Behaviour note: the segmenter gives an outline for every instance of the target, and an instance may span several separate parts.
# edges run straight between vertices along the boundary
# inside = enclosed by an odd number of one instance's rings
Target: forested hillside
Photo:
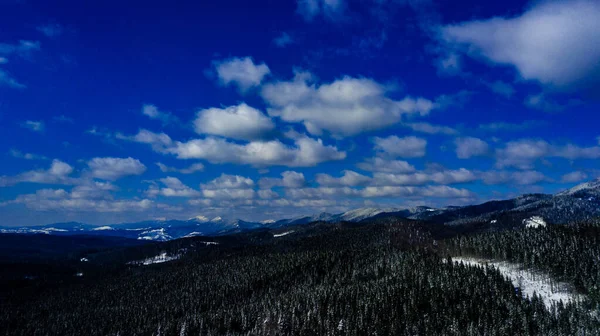
[[[486,249],[454,249],[463,242],[497,240],[494,234],[440,241],[448,232],[428,223],[394,218],[383,218],[367,223],[347,225],[318,224],[305,228],[302,233],[277,236],[267,232],[239,238],[223,238],[222,244],[187,250],[181,259],[158,265],[124,267],[121,271],[67,286],[57,285],[23,293],[15,290],[0,307],[0,335],[596,335],[600,327],[588,310],[572,305],[558,306],[549,311],[539,299],[525,300],[498,271],[464,266],[447,262],[446,255],[451,251],[487,254]],[[171,241],[168,248],[182,248],[186,244],[198,245],[200,240]],[[543,235],[545,231],[526,230],[504,233],[508,235]],[[572,269],[586,268],[578,263],[589,257],[569,260]],[[563,231],[566,242],[574,239],[570,231]]]

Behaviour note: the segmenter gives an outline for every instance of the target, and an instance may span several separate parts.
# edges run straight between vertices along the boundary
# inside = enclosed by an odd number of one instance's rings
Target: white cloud
[[[141,175],[147,168],[138,160],[130,157],[126,158],[116,158],[108,157],[102,158],[98,157],[91,160],[87,163],[91,171],[91,176],[97,178],[108,180],[116,180],[122,177],[132,175]]]
[[[291,188],[300,188],[306,186],[306,180],[303,174],[298,172],[290,171],[286,171],[281,174],[282,178],[276,178],[268,177],[259,179],[259,184],[260,188],[267,189],[278,186],[282,187]]]
[[[376,186],[372,187],[366,187],[361,194],[364,197],[420,197],[443,198],[466,198],[474,196],[468,189],[461,189],[445,186],[410,187],[410,186]]]
[[[174,177],[166,177],[159,180],[165,187],[161,188],[157,188],[156,186],[152,186],[148,189],[146,193],[149,197],[153,197],[157,195],[161,195],[167,197],[196,197],[202,194],[198,191],[193,189],[187,186],[182,182],[178,179]]]
[[[283,121],[303,123],[309,133],[319,135],[324,130],[328,131],[335,135],[349,136],[368,131],[380,129],[400,122],[403,116],[417,114],[422,116],[427,114],[437,106],[435,102],[422,98],[406,97],[399,101],[388,98],[385,94],[393,88],[366,78],[355,78],[347,76],[327,84],[317,85],[312,83],[312,75],[308,73],[297,72],[293,81],[282,81],[265,84],[262,90],[262,96],[271,107],[267,110],[270,116],[279,116]]]
[[[219,138],[209,137],[202,139],[196,139],[185,142],[174,141],[167,135],[163,133],[158,134],[145,130],[141,130],[133,137],[122,136],[123,139],[150,144],[154,150],[162,153],[175,155],[181,159],[204,159],[212,163],[226,163],[247,164],[255,166],[277,166],[302,167],[313,166],[326,161],[342,160],[346,157],[346,153],[338,150],[335,146],[324,145],[321,139],[313,139],[301,134],[294,139],[294,146],[289,146],[277,140],[265,141],[256,141],[243,144],[239,144]]]
[[[261,199],[272,199],[279,198],[280,196],[278,193],[270,189],[262,189],[257,191],[258,197]]]
[[[600,146],[582,147],[572,144],[568,144],[560,146],[556,145],[552,145],[542,140],[536,140],[524,139],[521,140],[509,142],[505,147],[497,150],[496,155],[497,161],[496,165],[501,168],[511,166],[523,169],[530,168],[537,159],[546,158],[552,157],[561,158],[572,160],[581,159],[596,159],[600,158]]]
[[[437,60],[437,64],[438,72],[441,74],[454,75],[460,73],[462,69],[462,63],[460,55],[454,52],[450,52]]]
[[[159,162],[156,163],[156,164],[162,172],[177,172],[183,174],[191,174],[199,171],[203,171],[205,166],[201,163],[197,163],[193,164],[186,168],[181,168],[181,169],[173,167],[168,166]]]
[[[294,43],[294,40],[291,35],[285,32],[283,32],[277,37],[276,37],[273,41],[277,47],[282,48],[286,47],[286,46]]]
[[[316,180],[319,185],[327,187],[342,186],[354,187],[367,185],[371,182],[371,178],[367,176],[348,170],[343,170],[343,176],[337,178],[327,174],[316,174]]]
[[[73,184],[77,181],[69,176],[73,171],[73,167],[66,163],[56,159],[53,160],[48,170],[34,170],[25,172],[15,176],[0,176],[0,187],[13,185],[18,183],[25,182],[45,184]]]
[[[254,185],[254,181],[251,179],[243,176],[222,174],[221,176],[205,184],[201,184],[202,194],[205,198],[225,199],[251,199],[255,197]]]
[[[405,174],[383,173],[375,173],[373,176],[373,184],[383,186],[408,185],[421,185],[429,183],[444,184],[442,185],[472,182],[478,179],[476,174],[464,168],[461,168],[457,170],[450,170],[424,171]]]
[[[297,0],[297,13],[301,15],[305,20],[310,22],[316,17],[320,15],[329,20],[336,20],[340,18],[344,10],[346,5],[344,0]]]
[[[376,172],[397,173],[411,173],[415,171],[415,167],[405,161],[399,160],[390,160],[378,157],[365,160],[365,162],[360,163],[357,165],[360,169],[368,171]]]
[[[269,67],[264,63],[256,65],[251,57],[246,57],[244,58],[233,58],[212,62],[218,76],[220,83],[226,86],[234,84],[243,92],[244,92],[253,87],[259,86],[263,80],[270,72]]]
[[[196,133],[203,134],[217,135],[229,138],[241,140],[253,140],[262,139],[269,135],[274,129],[275,125],[271,119],[258,110],[243,103],[242,104],[225,108],[212,108],[201,110],[197,113],[194,123]]]
[[[4,64],[8,63],[8,59],[4,57],[0,57],[0,64]]]
[[[97,186],[89,185],[87,189],[78,187],[69,192],[63,189],[41,189],[32,194],[19,195],[14,201],[10,201],[10,203],[23,204],[28,208],[37,211],[53,211],[103,213],[117,213],[146,211],[159,205],[148,199],[136,200],[115,200],[108,193],[103,193],[101,188],[107,188],[104,186]]]
[[[34,121],[28,120],[21,124],[21,127],[29,129],[35,132],[40,132],[44,131],[45,127],[45,125],[43,121]]]
[[[484,141],[480,139],[472,137],[456,138],[455,141],[457,158],[464,159],[470,158],[475,156],[479,156],[486,155],[489,150],[489,145]]]
[[[48,37],[52,38],[60,36],[62,34],[63,30],[62,26],[58,24],[48,24],[46,25],[38,26],[36,29],[40,32]]]
[[[429,134],[438,134],[453,135],[458,133],[458,131],[452,128],[447,126],[433,125],[429,123],[423,122],[416,123],[409,123],[403,124],[410,128],[414,131]]]
[[[510,18],[495,17],[490,19],[465,22],[459,24],[442,27],[442,38],[448,43],[460,47],[471,56],[483,58],[495,63],[513,65],[524,79],[536,80],[546,85],[561,89],[592,88],[600,81],[600,22],[600,3],[592,0],[569,0],[565,1],[549,1],[538,3],[519,16]]]
[[[179,121],[175,116],[168,112],[164,112],[159,110],[155,105],[149,104],[145,104],[142,108],[142,114],[150,118],[150,119],[162,121],[163,124],[175,123]]]
[[[386,138],[375,137],[373,140],[375,144],[374,149],[389,157],[397,157],[412,158],[425,156],[426,152],[427,140],[413,136],[399,138],[396,136],[390,136]]]
[[[0,86],[6,86],[12,88],[19,89],[23,89],[27,87],[23,84],[19,82],[8,73],[0,68]]]
[[[578,182],[584,180],[588,178],[588,176],[586,173],[579,171],[573,171],[575,172],[568,173],[563,175],[561,179],[562,184],[563,183],[573,183]]]
[[[216,190],[223,189],[250,189],[254,187],[254,181],[249,178],[237,175],[222,174],[221,176],[205,184],[200,185],[204,189]]]

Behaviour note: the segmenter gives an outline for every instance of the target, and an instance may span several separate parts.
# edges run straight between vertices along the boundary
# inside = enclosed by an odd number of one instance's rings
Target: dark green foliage
[[[588,313],[575,306],[561,307],[556,314],[548,313],[540,299],[525,300],[515,293],[514,287],[495,270],[453,265],[440,257],[434,237],[425,223],[388,218],[369,224],[314,225],[297,236],[289,235],[275,240],[268,231],[251,236],[222,237],[221,245],[197,248],[202,238],[173,242],[161,247],[176,250],[188,246],[185,258],[165,264],[140,267],[127,267],[115,273],[68,286],[49,286],[32,295],[14,295],[0,305],[0,335],[579,335],[595,335],[599,326],[591,320]]]

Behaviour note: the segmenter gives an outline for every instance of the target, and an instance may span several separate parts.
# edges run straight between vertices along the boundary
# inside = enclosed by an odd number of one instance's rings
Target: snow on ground
[[[219,245],[219,243],[217,242],[200,242],[203,243],[208,246],[211,245]]]
[[[524,219],[523,222],[527,228],[533,228],[546,227],[547,225],[545,221],[542,217],[538,216],[533,216],[528,219]]]
[[[166,241],[172,239],[172,237],[168,234],[164,228],[150,230],[140,233],[137,239],[140,240],[147,240],[162,241]]]
[[[192,232],[188,234],[183,237],[184,238],[188,238],[196,236],[199,236],[203,234],[202,232]]]
[[[561,301],[566,304],[568,302],[577,302],[582,301],[585,297],[580,294],[576,294],[571,286],[566,283],[555,283],[548,274],[526,270],[520,264],[501,261],[492,261],[480,259],[459,257],[455,257],[451,259],[458,263],[462,262],[466,265],[479,266],[485,267],[486,264],[496,269],[513,283],[514,286],[519,288],[525,297],[531,298],[535,292],[543,301],[548,309],[555,303]]]
[[[149,258],[142,260],[128,262],[128,264],[135,265],[147,265],[161,263],[167,262],[178,259],[182,256],[180,254],[174,255],[168,255],[167,252],[162,252],[162,253],[154,257]]]
[[[289,231],[285,232],[276,234],[273,234],[273,238],[274,236],[275,238],[285,236],[294,232],[295,231]]]

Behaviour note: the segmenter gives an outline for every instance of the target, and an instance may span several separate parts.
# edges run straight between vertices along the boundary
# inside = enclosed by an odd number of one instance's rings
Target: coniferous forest
[[[597,317],[600,243],[600,226],[592,222],[570,227],[558,226],[536,229],[520,229],[481,233],[460,232],[430,223],[390,217],[370,220],[359,224],[343,223],[318,223],[288,231],[292,233],[276,238],[270,231],[264,231],[210,238],[215,244],[206,244],[208,237],[198,237],[132,247],[87,250],[85,254],[89,259],[84,276],[68,281],[60,278],[34,279],[27,283],[6,280],[2,290],[0,316],[0,335],[599,335],[600,327]],[[590,299],[578,304],[557,304],[548,309],[538,296],[526,299],[497,269],[469,266],[453,262],[450,257],[459,255],[484,257],[520,262],[529,268],[549,271],[559,279],[571,282]],[[161,252],[179,253],[182,258],[165,263],[142,266],[126,263],[144,254],[151,256]],[[74,272],[81,268],[75,260],[73,266]]]

